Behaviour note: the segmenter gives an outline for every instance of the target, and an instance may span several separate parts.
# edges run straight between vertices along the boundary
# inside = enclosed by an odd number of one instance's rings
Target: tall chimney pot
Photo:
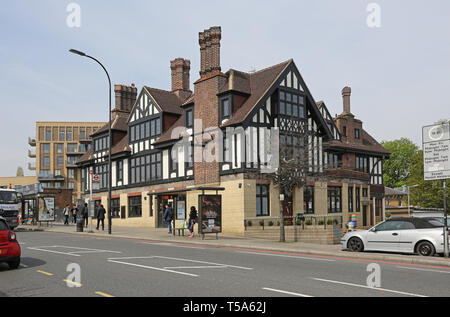
[[[343,107],[344,113],[351,113],[350,100],[351,92],[351,88],[347,86],[342,89],[343,103]]]

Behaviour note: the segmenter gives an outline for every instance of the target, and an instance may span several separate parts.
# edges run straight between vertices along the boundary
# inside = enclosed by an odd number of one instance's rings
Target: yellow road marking
[[[95,291],[95,294],[106,297],[115,297],[112,295],[97,291],[96,293]]]
[[[82,287],[82,284],[68,280],[67,279],[63,281],[69,284],[71,284],[77,287]]]
[[[53,276],[54,274],[39,270],[37,270],[37,272],[48,276]]]

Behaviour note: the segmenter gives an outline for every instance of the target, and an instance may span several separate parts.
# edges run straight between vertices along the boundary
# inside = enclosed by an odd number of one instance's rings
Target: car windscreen
[[[2,231],[9,230],[9,229],[5,221],[4,220],[0,220],[0,231]]]
[[[2,204],[9,203],[17,203],[18,199],[17,200],[17,195],[15,192],[5,191],[0,191],[0,203],[4,203]]]

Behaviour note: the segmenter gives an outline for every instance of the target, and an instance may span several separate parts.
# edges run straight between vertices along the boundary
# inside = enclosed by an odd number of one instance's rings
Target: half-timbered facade
[[[117,224],[165,227],[162,217],[164,204],[171,203],[177,215],[177,225],[182,222],[182,214],[188,215],[190,205],[198,207],[199,195],[209,193],[222,195],[222,220],[224,232],[243,234],[246,218],[278,216],[282,212],[289,216],[301,213],[320,215],[336,214],[347,220],[350,213],[361,213],[357,216],[368,225],[383,218],[383,213],[375,199],[383,199],[382,172],[382,159],[390,154],[361,128],[363,123],[350,114],[348,88],[344,89],[344,113],[334,119],[323,102],[316,103],[294,61],[290,60],[262,70],[248,73],[232,69],[223,74],[220,65],[220,27],[214,27],[199,34],[201,58],[200,78],[194,84],[194,91],[189,90],[190,61],[180,58],[171,61],[172,89],[167,91],[144,86],[138,94],[135,88],[117,85],[111,144],[112,152],[112,210]],[[96,202],[107,206],[107,159],[109,146],[108,131],[106,126],[93,134],[93,147],[78,162],[83,174],[86,193],[90,188],[89,173],[91,169],[101,180],[93,189]],[[277,161],[300,152],[306,153],[307,172],[321,176],[308,178],[307,185],[287,194],[280,207],[278,187],[269,176],[277,169]]]

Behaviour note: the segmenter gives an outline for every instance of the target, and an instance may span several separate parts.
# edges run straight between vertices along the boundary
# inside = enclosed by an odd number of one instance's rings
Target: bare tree
[[[280,147],[279,166],[275,173],[270,175],[274,184],[278,185],[280,194],[288,195],[292,195],[296,188],[303,188],[307,185],[308,181],[315,181],[324,179],[326,166],[323,161],[323,149],[317,141],[317,133],[310,127],[305,127],[303,133],[298,132],[293,130],[280,132]],[[285,242],[285,219],[283,207],[283,203],[280,199],[280,242]],[[320,160],[315,161],[312,156],[321,156]]]

